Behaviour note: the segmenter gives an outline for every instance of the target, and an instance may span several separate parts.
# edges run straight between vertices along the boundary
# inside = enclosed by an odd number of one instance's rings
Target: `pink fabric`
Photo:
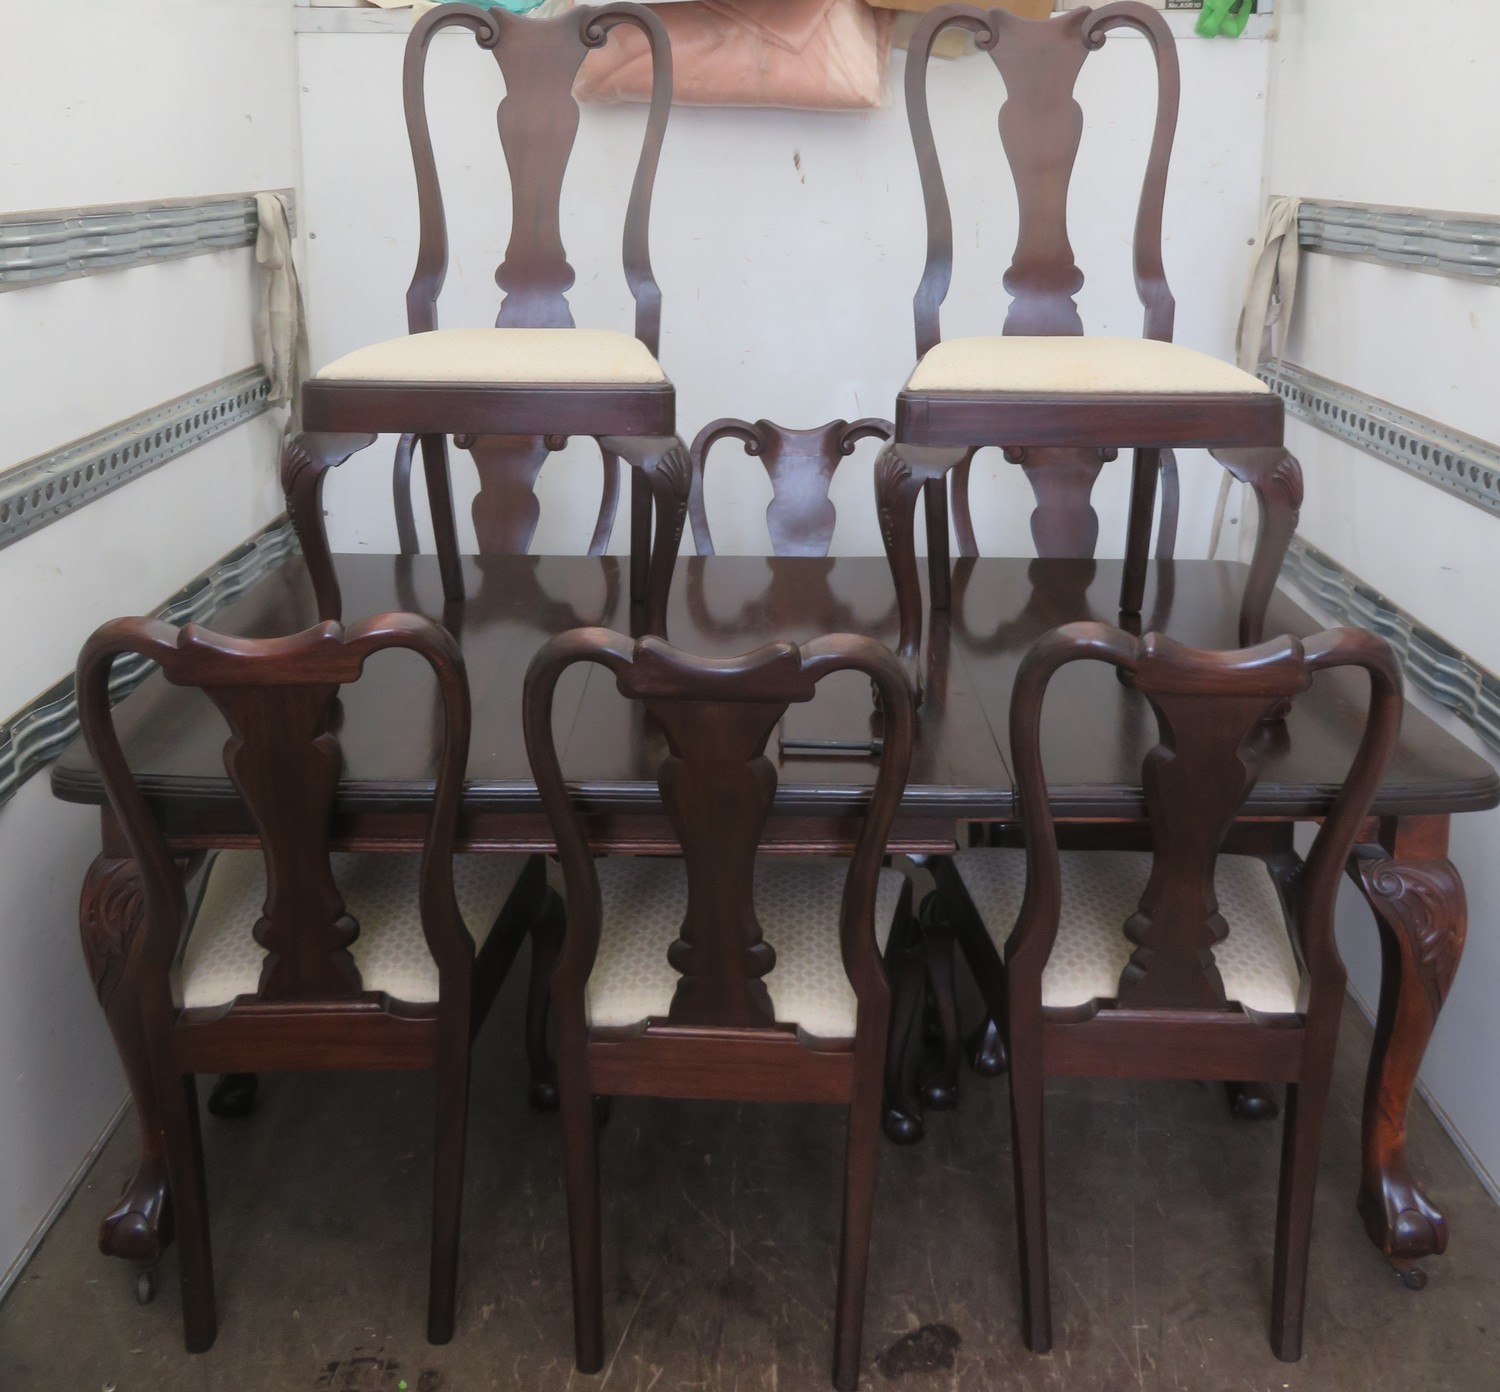
[[[882,103],[890,44],[890,15],[872,10],[863,0],[700,0],[652,7],[665,25],[672,45],[674,105],[767,106],[815,110],[874,108]],[[579,100],[607,103],[650,100],[651,74],[650,52],[640,31],[626,25],[613,29],[608,44],[588,55],[573,89]]]

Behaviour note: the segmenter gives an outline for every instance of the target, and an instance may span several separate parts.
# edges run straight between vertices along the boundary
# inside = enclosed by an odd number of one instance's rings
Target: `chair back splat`
[[[1070,184],[1083,129],[1083,112],[1073,95],[1085,58],[1102,47],[1110,31],[1129,26],[1151,42],[1157,77],[1157,113],[1135,221],[1133,255],[1136,289],[1145,311],[1144,336],[1170,341],[1176,305],[1166,279],[1161,250],[1163,204],[1180,98],[1180,78],[1175,43],[1160,12],[1134,0],[1120,0],[1097,9],[1079,8],[1045,21],[1026,20],[1008,12],[955,4],[939,6],[922,19],[912,37],[906,74],[906,103],[928,222],[927,260],[914,301],[918,357],[941,341],[940,310],[952,280],[953,246],[951,214],[928,109],[927,76],[933,42],[947,27],[965,28],[991,57],[1006,86],[1006,98],[999,115],[1000,135],[1016,189],[1019,211],[1019,237],[1003,284],[1012,297],[1003,332],[1020,335],[1079,335],[1084,332],[1074,297],[1085,281],[1068,238],[1067,215]]]
[[[1139,639],[1107,624],[1077,623],[1055,630],[1032,647],[1019,670],[1011,707],[1010,732],[1027,854],[1027,889],[1022,911],[1007,945],[1007,966],[1018,984],[1042,973],[1062,911],[1059,856],[1041,753],[1041,717],[1047,686],[1060,668],[1082,659],[1109,663],[1151,704],[1161,737],[1143,761],[1142,783],[1154,848],[1150,878],[1138,907],[1123,927],[1135,947],[1120,979],[1116,1000],[1119,1009],[1223,1009],[1226,997],[1211,950],[1229,931],[1216,903],[1214,874],[1220,848],[1257,782],[1263,744],[1284,737],[1281,727],[1266,717],[1302,692],[1317,672],[1343,667],[1361,667],[1371,676],[1371,701],[1361,744],[1330,816],[1323,821],[1299,881],[1295,918],[1302,952],[1312,977],[1315,1003],[1327,1004],[1324,969],[1336,970],[1335,995],[1343,991],[1343,975],[1332,940],[1332,909],[1337,886],[1398,734],[1402,702],[1399,672],[1386,642],[1360,629],[1333,630],[1305,640],[1281,638],[1247,650],[1222,652],[1194,649],[1156,632]]]
[[[407,298],[409,329],[414,333],[437,328],[437,302],[449,265],[447,228],[426,108],[426,69],[430,40],[444,28],[464,27],[495,59],[507,86],[496,116],[512,191],[512,231],[496,280],[505,295],[497,321],[499,327],[574,327],[566,295],[576,279],[561,238],[559,201],[579,122],[579,110],[570,88],[587,52],[606,43],[611,29],[623,23],[641,29],[647,40],[653,63],[652,100],[626,215],[623,250],[626,280],[636,304],[636,336],[655,356],[659,350],[660,292],[651,269],[649,249],[650,205],[671,98],[671,49],[660,20],[642,4],[622,3],[579,7],[549,19],[523,18],[502,9],[443,4],[417,22],[407,46],[404,70],[405,112],[417,182],[420,220],[419,256]]]
[[[347,1000],[361,996],[361,978],[347,948],[359,933],[334,881],[329,858],[330,821],[343,762],[335,730],[339,686],[357,680],[368,657],[389,647],[414,650],[437,676],[443,720],[436,790],[423,857],[421,903],[424,931],[442,977],[463,974],[473,958],[472,942],[458,917],[453,886],[454,842],[470,733],[469,693],[461,656],[451,636],[430,620],[411,614],[383,614],[344,629],[333,621],[282,639],[246,639],[217,634],[192,624],[180,630],[159,620],[128,618],[108,623],[91,638],[79,659],[80,721],[117,817],[142,872],[147,907],[148,983],[163,989],[187,918],[182,879],[157,822],[128,768],[109,707],[108,678],[114,659],[129,653],[157,663],[169,683],[202,689],[230,725],[224,763],[257,834],[266,865],[267,900],[254,937],[267,953],[258,992],[259,1001]]]
[[[829,495],[835,471],[860,440],[868,438],[889,439],[894,428],[889,421],[869,417],[851,423],[840,419],[807,429],[786,428],[764,419],[754,421],[726,418],[710,422],[696,436],[690,449],[693,473],[689,510],[698,555],[715,555],[704,503],[704,477],[709,451],[723,438],[739,439],[748,455],[760,459],[772,484],[773,496],[765,514],[774,554],[780,556],[827,557],[838,516]]]
[[[847,874],[841,926],[845,964],[863,1008],[868,991],[886,994],[875,937],[858,929],[873,920],[877,875],[904,786],[914,738],[911,696],[899,666],[887,648],[857,635],[834,635],[805,644],[773,643],[733,660],[696,658],[652,637],[637,641],[605,629],[580,629],[556,637],[539,652],[527,675],[524,718],[527,747],[543,803],[555,833],[567,883],[568,915],[566,945],[552,986],[561,1017],[564,1000],[577,1005],[579,1015],[601,928],[598,880],[583,819],[562,777],[551,726],[552,693],[562,672],[577,662],[595,662],[613,672],[622,694],[641,703],[666,740],[657,775],[666,813],[682,850],[688,885],[688,912],[668,958],[681,977],[670,1007],[671,1024],[734,1027],[775,1024],[764,981],[776,954],[763,940],[754,907],[753,884],[756,854],[778,781],[764,750],[789,704],[812,700],[819,680],[837,670],[855,670],[868,675],[884,702],[884,730],[879,770]]]

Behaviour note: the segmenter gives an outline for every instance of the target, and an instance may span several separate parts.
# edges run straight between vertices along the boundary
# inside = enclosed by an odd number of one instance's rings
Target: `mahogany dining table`
[[[1408,1168],[1405,1119],[1418,1067],[1462,953],[1467,919],[1462,879],[1447,857],[1449,817],[1500,803],[1500,779],[1489,764],[1417,710],[1406,709],[1401,736],[1349,869],[1378,925],[1384,973],[1365,1093],[1359,1208],[1372,1241],[1415,1285],[1419,1261],[1446,1248],[1447,1223]],[[402,608],[443,620],[461,642],[473,695],[473,732],[460,840],[468,850],[547,851],[553,847],[522,744],[522,676],[546,637],[576,625],[635,626],[626,564],[618,557],[476,556],[463,561],[465,599],[445,602],[435,556],[335,555],[346,619]],[[983,559],[954,562],[949,608],[928,613],[917,746],[890,850],[921,855],[955,850],[972,822],[1014,822],[1015,794],[1005,732],[1013,677],[1026,648],[1051,627],[1077,619],[1117,620],[1120,561]],[[896,646],[899,612],[885,558],[696,557],[677,562],[666,622],[668,640],[699,654],[739,654],[767,640],[855,630]],[[432,675],[408,652],[374,657],[363,680],[344,691],[337,714],[344,767],[335,807],[335,849],[417,849],[434,783],[439,717]],[[172,1235],[166,1174],[135,1002],[116,986],[142,916],[137,877],[112,813],[101,805],[101,851],[85,877],[80,914],[84,952],[132,1089],[140,1132],[139,1168],[101,1227],[100,1249],[150,1268]],[[177,853],[257,844],[223,767],[224,723],[204,696],[150,676],[116,712],[126,755]],[[1145,702],[1098,664],[1078,664],[1057,676],[1044,728],[1044,756],[1054,809],[1064,831],[1085,839],[1094,824],[1144,823],[1140,760],[1158,737]],[[868,683],[844,674],[827,680],[812,704],[792,707],[767,751],[780,777],[766,847],[789,852],[847,852],[876,762],[858,751],[879,733]],[[648,852],[674,848],[653,776],[655,734],[599,667],[570,671],[555,701],[558,747],[599,851]],[[1263,770],[1233,836],[1239,850],[1287,848],[1296,824],[1325,814],[1353,756],[1366,696],[1358,677],[1321,674],[1283,722],[1265,725]],[[1247,572],[1238,562],[1153,561],[1148,574],[1140,624],[1199,646],[1234,648]],[[294,632],[318,620],[306,564],[294,555],[215,617],[213,628],[254,637]],[[53,791],[67,801],[103,805],[103,789],[81,740],[54,764]],[[1265,618],[1267,635],[1312,633],[1321,625],[1278,591]],[[855,745],[852,753],[817,748],[822,740]]]

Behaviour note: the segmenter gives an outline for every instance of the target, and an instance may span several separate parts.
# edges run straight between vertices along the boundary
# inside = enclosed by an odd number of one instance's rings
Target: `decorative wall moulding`
[[[1299,244],[1306,250],[1342,255],[1469,280],[1500,284],[1500,216],[1444,212],[1401,207],[1309,200],[1300,203],[1298,219]]]
[[[1491,749],[1500,750],[1500,679],[1450,643],[1422,625],[1329,556],[1294,535],[1283,567],[1281,579],[1293,582],[1337,619],[1375,632],[1389,640],[1399,655],[1408,682],[1468,724]]]
[[[155,614],[176,625],[205,621],[245,591],[297,549],[293,527],[284,515],[183,587]],[[11,798],[22,783],[61,753],[79,730],[73,675],[69,674],[0,726],[0,807]],[[154,670],[154,664],[135,657],[117,659],[112,674],[110,688],[112,700],[122,699]]]
[[[0,216],[0,292],[254,244],[259,229],[254,194],[240,194],[16,213]],[[293,190],[279,191],[295,212]]]
[[[1283,397],[1289,414],[1312,423],[1320,429],[1447,490],[1481,508],[1500,514],[1500,447],[1319,376],[1291,363],[1263,363],[1258,375]]]
[[[0,474],[0,549],[114,489],[269,409],[270,382],[259,366],[244,370],[15,467]]]

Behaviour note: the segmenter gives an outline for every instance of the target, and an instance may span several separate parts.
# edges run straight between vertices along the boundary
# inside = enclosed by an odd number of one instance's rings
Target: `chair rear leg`
[[[1052,1344],[1049,1261],[1046,1216],[1045,1153],[1043,1102],[1043,1077],[1038,1049],[1022,1047],[1012,1049],[1010,1084],[1014,1178],[1021,1280],[1023,1337],[1028,1349],[1039,1354],[1048,1352]]]
[[[531,928],[531,955],[526,1016],[526,1045],[530,1083],[530,1099],[532,1107],[539,1112],[553,1112],[558,1108],[558,1091],[556,1070],[548,1049],[548,1031],[551,979],[562,946],[565,912],[561,899],[549,890],[546,905]]]
[[[602,1295],[601,1228],[596,1111],[593,1098],[585,1088],[563,1086],[560,1099],[565,1184],[569,1223],[575,1330],[575,1358],[578,1371],[588,1374],[599,1372],[604,1363]]]
[[[833,1386],[840,1392],[855,1392],[861,1369],[862,1331],[875,1192],[881,1109],[881,1079],[877,1049],[871,1048],[864,1059],[856,1058],[855,1094],[849,1108],[844,1205],[834,1336]]]
[[[1287,1086],[1273,1277],[1271,1344],[1277,1359],[1289,1362],[1301,1359],[1307,1273],[1321,1137],[1330,1085],[1331,1066],[1309,1070],[1316,1075]]]
[[[193,1353],[207,1352],[215,1343],[217,1328],[210,1233],[196,1079],[191,1074],[166,1077],[158,1089],[168,1174],[179,1254],[186,1349]]]

